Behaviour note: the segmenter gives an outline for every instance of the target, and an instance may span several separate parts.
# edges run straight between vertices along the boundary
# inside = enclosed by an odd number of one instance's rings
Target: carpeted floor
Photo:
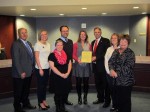
[[[66,106],[66,109],[70,112],[111,112],[109,111],[111,107],[111,106],[107,108],[102,108],[102,104],[93,105],[92,102],[96,100],[96,93],[94,92],[90,92],[88,95],[88,105],[78,105],[77,102],[77,94],[75,92],[71,92],[69,96],[69,100],[75,104],[72,106]],[[150,93],[136,92],[132,92],[132,112],[150,112]],[[10,98],[0,99],[0,112],[14,112],[13,107],[13,99],[12,97]],[[53,94],[49,94],[48,92],[47,96],[47,100],[51,108],[49,110],[43,111],[45,112],[55,112],[55,107],[53,98]],[[31,104],[35,105],[37,106],[37,100],[36,94],[31,94],[30,97]],[[26,112],[44,112],[41,110],[39,110],[38,107],[34,110],[26,110]]]

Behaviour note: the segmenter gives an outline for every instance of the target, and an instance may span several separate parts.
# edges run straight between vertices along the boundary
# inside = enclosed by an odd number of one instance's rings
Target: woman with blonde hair
[[[50,45],[47,41],[48,39],[48,35],[46,30],[42,30],[39,32],[39,36],[38,40],[40,40],[35,44],[34,48],[35,54],[36,65],[35,66],[36,70],[35,71],[37,78],[37,90],[38,102],[39,108],[43,110],[46,110],[51,107],[47,104],[46,99],[46,93],[47,85],[49,77],[49,68],[48,57],[50,53]]]

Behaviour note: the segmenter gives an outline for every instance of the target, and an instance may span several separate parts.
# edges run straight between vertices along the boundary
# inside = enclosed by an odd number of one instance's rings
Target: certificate
[[[81,62],[86,63],[91,63],[92,61],[92,52],[90,51],[82,51],[81,60]]]

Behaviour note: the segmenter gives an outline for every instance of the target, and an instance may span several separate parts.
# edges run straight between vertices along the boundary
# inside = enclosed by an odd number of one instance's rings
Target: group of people
[[[12,59],[12,72],[14,92],[14,104],[13,102],[15,112],[25,112],[24,108],[25,109],[34,109],[37,107],[30,104],[29,97],[30,85],[32,77],[32,73],[35,72],[37,79],[37,89],[38,105],[41,110],[48,110],[50,107],[46,100],[46,93],[48,80],[50,80],[50,91],[54,93],[54,100],[56,107],[56,112],[68,112],[65,107],[65,105],[73,105],[73,103],[68,100],[68,96],[71,89],[72,85],[71,79],[72,75],[76,78],[76,87],[78,98],[78,104],[81,105],[82,103],[86,105],[88,102],[87,98],[89,86],[89,77],[94,73],[95,81],[95,85],[97,92],[97,100],[92,103],[95,104],[104,103],[103,108],[109,107],[112,99],[112,108],[109,110],[112,112],[131,112],[131,93],[134,82],[133,69],[135,61],[135,56],[133,51],[129,48],[130,40],[129,35],[123,35],[119,36],[115,33],[112,35],[110,40],[101,36],[102,33],[101,28],[97,27],[94,28],[94,33],[95,39],[89,44],[87,32],[84,29],[79,32],[78,40],[73,44],[72,40],[68,38],[69,32],[69,26],[61,26],[60,31],[61,37],[57,39],[55,43],[55,47],[54,51],[50,51],[50,44],[47,42],[48,38],[48,33],[45,29],[40,31],[38,37],[38,41],[33,48],[31,44],[27,39],[28,35],[27,33],[27,29],[23,28],[18,29],[18,33],[19,39],[14,42],[11,49]],[[92,63],[86,63],[81,61],[83,51],[88,51],[92,52]],[[82,82],[83,84],[83,91],[82,88]],[[82,96],[82,90],[83,92],[83,99]]]

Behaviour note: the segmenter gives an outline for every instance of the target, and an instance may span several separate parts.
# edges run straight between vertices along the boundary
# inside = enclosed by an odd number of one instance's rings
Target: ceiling
[[[150,0],[74,0],[76,1],[72,0],[0,0],[0,15],[4,15],[19,16],[22,14],[28,17],[60,17],[59,13],[60,14],[64,14],[63,17],[67,17],[84,16],[118,16],[137,15],[141,15],[142,12],[146,12],[146,14],[150,14]],[[136,9],[133,9],[134,6],[138,6],[140,8]],[[37,10],[32,11],[29,9],[33,8]],[[87,8],[87,10],[83,10],[80,8]],[[108,13],[106,14],[101,14],[103,13]]]

